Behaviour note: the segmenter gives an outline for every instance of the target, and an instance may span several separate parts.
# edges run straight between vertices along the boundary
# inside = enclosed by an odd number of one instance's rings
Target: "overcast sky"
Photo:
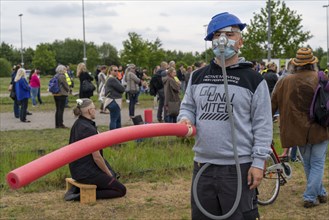
[[[203,39],[205,35],[205,24],[208,24],[212,16],[225,11],[235,14],[244,22],[249,24],[255,13],[259,13],[261,8],[265,8],[266,0],[240,1],[235,0],[225,1],[221,0],[213,1],[96,1],[85,0],[85,25],[86,41],[99,45],[105,42],[110,43],[119,50],[123,49],[122,42],[128,39],[128,32],[135,32],[141,35],[143,39],[153,41],[158,37],[161,41],[165,50],[196,51],[202,52],[205,48],[205,43]],[[1,27],[0,40],[20,49],[20,19],[19,14],[23,14],[22,18],[23,48],[31,47],[34,49],[37,44],[46,42],[51,43],[55,40],[63,40],[67,38],[83,40],[82,0],[71,1],[53,0],[44,1],[36,0],[32,1],[0,0],[1,13]],[[307,42],[313,49],[321,47],[326,51],[327,45],[326,9],[322,5],[329,5],[329,0],[315,0],[311,1],[303,0],[296,1],[286,0],[287,6],[302,16],[302,24],[305,31],[310,31],[314,37]],[[211,43],[207,43],[208,48]]]

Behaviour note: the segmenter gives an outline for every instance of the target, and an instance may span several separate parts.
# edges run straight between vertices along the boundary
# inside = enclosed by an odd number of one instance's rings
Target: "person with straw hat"
[[[314,56],[311,49],[303,47],[297,50],[296,57],[291,60],[293,67],[293,74],[288,75],[278,82],[272,94],[271,100],[272,106],[272,113],[275,113],[278,108],[280,112],[280,133],[281,143],[284,148],[299,146],[304,162],[304,169],[307,181],[306,189],[303,195],[304,205],[305,208],[310,208],[327,202],[327,193],[322,183],[324,172],[324,168],[329,139],[327,128],[323,127],[315,122],[310,120],[309,115],[310,108],[315,89],[318,84],[318,79],[317,66],[318,58]]]

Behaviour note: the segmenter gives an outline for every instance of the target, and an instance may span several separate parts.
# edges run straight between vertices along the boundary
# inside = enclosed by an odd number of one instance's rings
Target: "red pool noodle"
[[[152,124],[146,124],[126,127],[105,132],[92,136],[66,146],[59,149],[35,160],[8,173],[6,177],[7,182],[12,189],[17,189],[26,185],[51,172],[67,164],[96,151],[112,145],[136,139],[160,136],[181,136],[179,137],[195,135],[196,131],[195,127],[189,127],[183,124],[169,123],[156,123]]]

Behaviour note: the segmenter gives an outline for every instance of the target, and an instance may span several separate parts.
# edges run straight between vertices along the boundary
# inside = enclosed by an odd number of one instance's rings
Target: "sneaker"
[[[31,112],[27,112],[26,115],[32,115],[32,113]]]
[[[126,103],[129,103],[131,101],[127,100],[126,99]]]
[[[317,200],[314,202],[305,200],[304,203],[304,208],[311,208],[319,205],[319,201]]]
[[[328,197],[329,196],[325,195],[320,196],[319,194],[318,198],[320,203],[327,203],[327,199]]]

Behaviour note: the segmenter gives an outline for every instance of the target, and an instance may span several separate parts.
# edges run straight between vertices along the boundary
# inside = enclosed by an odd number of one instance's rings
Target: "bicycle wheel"
[[[262,180],[260,185],[257,187],[258,193],[258,204],[263,205],[268,205],[274,202],[277,197],[279,193],[280,185],[280,170],[275,166],[279,165],[279,163],[273,153],[272,153],[268,159],[266,161],[264,172],[263,180]]]

